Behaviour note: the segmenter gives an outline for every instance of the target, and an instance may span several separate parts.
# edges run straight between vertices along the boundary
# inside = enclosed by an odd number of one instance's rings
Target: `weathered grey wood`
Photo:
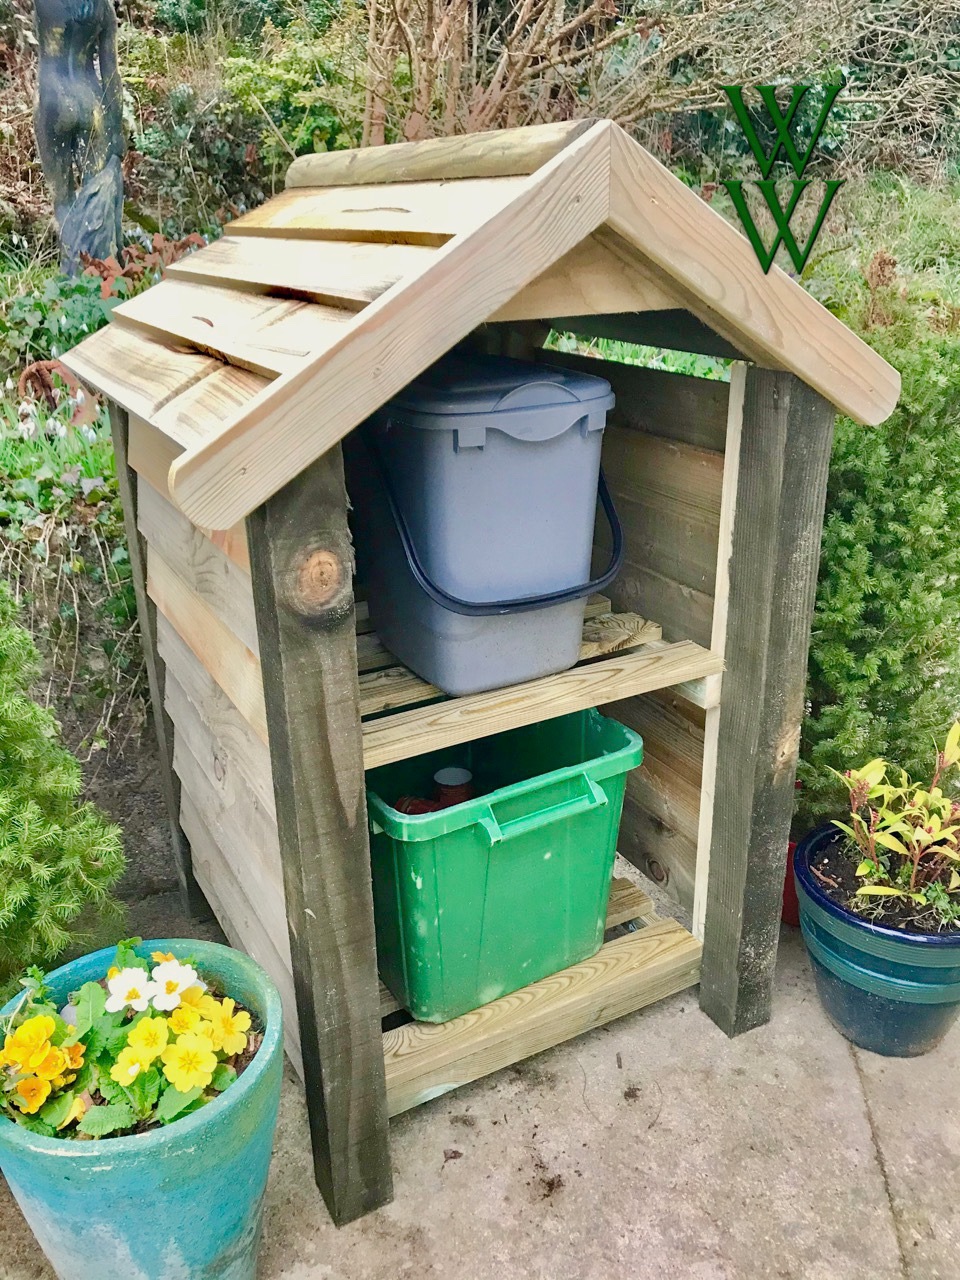
[[[350,541],[341,452],[337,445],[248,517],[248,532],[286,902],[316,1178],[333,1219],[341,1225],[389,1201],[392,1194],[363,769]]]
[[[792,375],[753,368],[746,375],[730,571],[724,672],[718,731],[718,754],[705,923],[700,1005],[728,1035],[739,1034],[769,1019],[806,670],[835,409]]]
[[[173,767],[174,728],[165,707],[165,665],[157,649],[157,608],[146,592],[146,542],[138,528],[138,480],[128,461],[128,444],[129,428],[127,412],[112,402],[109,406],[117,477],[122,506],[144,658],[158,744],[160,776],[169,821],[172,853],[187,913],[197,920],[210,919],[212,912],[192,872],[189,844],[180,825],[180,784]]]

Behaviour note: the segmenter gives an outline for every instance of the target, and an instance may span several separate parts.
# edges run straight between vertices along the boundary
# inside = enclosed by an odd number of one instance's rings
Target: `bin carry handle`
[[[372,435],[370,454],[377,469],[410,570],[421,589],[436,603],[451,612],[467,616],[493,616],[525,612],[571,602],[600,591],[612,582],[621,569],[624,553],[623,530],[601,468],[598,483],[599,498],[612,535],[612,551],[608,567],[600,576],[583,584],[544,594],[497,601],[478,602],[465,600],[448,593],[429,577],[420,559],[382,459],[379,443]]]
[[[602,788],[584,772],[579,776],[586,789],[586,793],[534,813],[502,823],[498,821],[490,804],[486,806],[487,813],[479,819],[479,824],[484,831],[491,846],[540,828],[557,821],[570,819],[584,812],[605,806],[608,802],[607,797]]]

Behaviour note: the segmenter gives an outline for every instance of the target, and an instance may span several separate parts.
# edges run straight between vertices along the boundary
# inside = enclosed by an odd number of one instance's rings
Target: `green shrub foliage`
[[[939,313],[935,299],[914,297],[897,278],[875,286],[846,319],[861,329],[872,346],[902,373],[902,400],[886,424],[868,430],[844,418],[838,421],[828,492],[820,575],[809,666],[808,707],[801,747],[799,814],[807,827],[814,819],[841,813],[844,795],[830,769],[842,771],[877,757],[892,758],[915,776],[924,776],[934,751],[960,710],[960,338],[955,312]]]
[[[60,742],[59,726],[51,713],[30,699],[29,688],[41,668],[30,634],[16,621],[16,607],[5,584],[0,584],[0,996],[27,965],[52,961],[70,944],[79,916],[88,904],[104,903],[124,867],[119,829],[111,824],[89,803],[77,803],[82,781],[78,762]]]

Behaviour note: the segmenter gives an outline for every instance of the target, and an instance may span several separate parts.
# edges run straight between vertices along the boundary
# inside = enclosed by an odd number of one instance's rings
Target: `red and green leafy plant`
[[[877,917],[894,908],[899,919],[929,924],[932,930],[960,927],[960,801],[944,792],[944,784],[960,763],[960,722],[953,724],[942,749],[937,751],[930,781],[914,782],[904,769],[896,769],[880,758],[840,775],[850,794],[850,822],[834,821],[834,825],[847,836],[849,851],[857,863],[854,875],[860,883],[848,905],[854,910]]]

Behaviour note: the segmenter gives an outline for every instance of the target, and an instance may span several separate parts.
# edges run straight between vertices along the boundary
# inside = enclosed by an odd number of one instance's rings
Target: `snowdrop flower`
[[[12,377],[8,376],[5,382],[5,390],[9,392],[13,390],[15,386],[14,381]]]
[[[87,442],[91,444],[95,443],[97,439],[96,431],[90,425],[84,425],[80,427],[80,433]]]
[[[171,1011],[178,1007],[181,1002],[181,994],[197,982],[197,971],[193,968],[174,959],[163,961],[153,969],[152,976],[154,987],[153,1003],[155,1009],[162,1011]]]
[[[150,981],[145,970],[138,968],[125,968],[108,980],[108,996],[105,1006],[106,1011],[112,1013],[128,1007],[137,1012],[143,1012],[156,992],[155,984]]]

